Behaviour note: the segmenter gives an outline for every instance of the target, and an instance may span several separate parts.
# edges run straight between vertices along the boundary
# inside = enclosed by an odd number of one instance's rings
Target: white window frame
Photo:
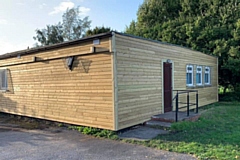
[[[210,85],[211,83],[211,71],[210,67],[206,66],[205,69],[204,79],[204,83],[207,85]],[[205,78],[206,74],[208,74],[208,83],[206,83]],[[208,71],[205,70],[208,69]]]
[[[2,90],[6,91],[8,88],[8,82],[7,78],[8,80],[7,75],[7,69],[1,69],[0,72],[0,90]],[[2,77],[3,76],[5,77]]]
[[[196,69],[196,85],[198,85],[198,86],[203,84],[203,75],[202,68],[204,67],[200,66],[197,66]],[[197,77],[199,73],[200,75],[200,81],[202,82],[199,83],[197,82],[198,78]],[[200,72],[199,70],[200,68]]]
[[[191,76],[192,83],[190,84],[187,83],[187,75],[186,78],[186,85],[189,86],[193,86],[193,68],[194,70],[193,65],[186,65],[186,76],[187,74],[187,73],[191,73],[192,77]],[[187,69],[190,68],[191,68],[191,70]]]

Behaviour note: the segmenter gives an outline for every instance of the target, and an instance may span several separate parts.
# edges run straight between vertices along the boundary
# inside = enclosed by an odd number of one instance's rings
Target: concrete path
[[[189,155],[180,154],[148,148],[146,147],[123,143],[124,142],[115,141],[104,139],[100,139],[89,136],[83,135],[76,131],[55,128],[46,130],[25,130],[17,128],[13,129],[0,125],[0,160],[56,160],[56,159],[61,160],[144,160],[148,159],[155,160],[187,160],[196,159]]]
[[[145,126],[139,126],[139,127],[131,129],[123,133],[118,135],[120,137],[118,138],[125,139],[132,139],[142,141],[150,140],[154,138],[160,134],[168,134],[168,131],[160,129],[153,128]]]

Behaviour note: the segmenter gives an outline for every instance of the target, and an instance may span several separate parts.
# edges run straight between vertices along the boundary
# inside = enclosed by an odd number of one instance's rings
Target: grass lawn
[[[167,135],[161,135],[150,141],[144,142],[140,142],[134,141],[134,143],[142,144],[149,147],[152,147],[176,152],[192,154],[201,159],[229,159],[227,160],[236,159],[240,159],[240,103],[225,103],[221,102],[223,103],[218,103],[208,106],[206,110],[204,110],[200,119],[196,122],[181,122],[173,124],[171,128],[171,134]]]

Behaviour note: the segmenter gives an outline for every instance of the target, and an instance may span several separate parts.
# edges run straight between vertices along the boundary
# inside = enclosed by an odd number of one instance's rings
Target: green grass
[[[183,122],[175,123],[172,125],[170,134],[166,135],[161,135],[150,141],[145,142],[131,141],[133,143],[142,144],[149,147],[182,153],[192,154],[201,159],[225,159],[229,160],[234,159],[240,159],[240,103],[234,102],[232,103],[219,103],[206,107],[206,110],[202,114],[201,118],[196,122]]]
[[[170,134],[166,135],[160,135],[154,139],[149,141],[122,140],[131,143],[133,143],[155,148],[169,151],[182,153],[191,154],[195,156],[199,159],[224,159],[229,160],[236,159],[240,159],[240,102],[231,102],[227,103],[222,102],[218,103],[204,107],[204,109],[201,109],[202,115],[198,121],[194,122],[182,122],[174,123],[170,129]],[[119,140],[116,132],[89,127],[77,126],[70,126],[69,129],[77,130],[84,134],[92,135],[96,137],[102,137],[117,140]]]
[[[87,135],[91,135],[96,137],[109,138],[107,139],[117,140],[118,138],[117,133],[113,131],[102,129],[95,128],[91,127],[79,126],[69,126],[71,127],[67,127],[72,130],[76,130],[82,133]]]

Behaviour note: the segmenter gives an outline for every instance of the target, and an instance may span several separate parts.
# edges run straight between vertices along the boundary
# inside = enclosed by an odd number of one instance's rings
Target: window
[[[196,71],[196,84],[198,85],[202,85],[202,67],[201,66],[197,66]]]
[[[205,76],[204,81],[205,84],[210,84],[210,76],[211,78],[210,73],[210,67],[205,67],[205,73],[204,78]]]
[[[5,68],[4,70],[0,70],[0,90],[7,90],[8,86],[7,79],[7,71]]]
[[[193,65],[187,65],[186,68],[186,82],[187,86],[193,86]]]

